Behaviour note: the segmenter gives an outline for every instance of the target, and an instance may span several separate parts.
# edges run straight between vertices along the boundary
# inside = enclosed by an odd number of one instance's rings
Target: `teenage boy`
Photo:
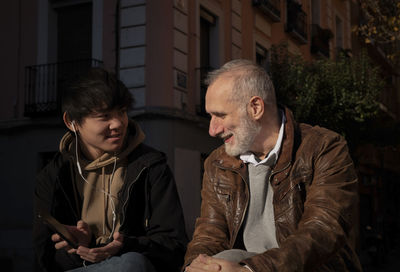
[[[38,175],[36,184],[35,195],[34,245],[39,268],[44,271],[62,271],[74,269],[75,271],[178,271],[182,263],[187,241],[182,211],[172,173],[166,163],[165,155],[143,144],[145,136],[138,124],[128,118],[127,111],[132,104],[133,100],[127,88],[112,74],[100,68],[93,68],[88,75],[64,93],[62,101],[63,120],[69,130],[61,140],[58,152],[55,157]],[[43,214],[49,214],[64,225],[77,245],[75,249],[40,218]]]

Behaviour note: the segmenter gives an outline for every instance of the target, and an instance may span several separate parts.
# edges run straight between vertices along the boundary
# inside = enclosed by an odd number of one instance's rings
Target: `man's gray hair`
[[[209,73],[205,81],[206,85],[210,85],[219,78],[225,76],[234,78],[233,79],[232,100],[238,102],[240,104],[248,102],[251,97],[258,96],[262,98],[265,104],[269,104],[276,105],[276,100],[274,87],[272,82],[265,69],[249,60],[243,59],[236,59],[226,63],[220,68]]]

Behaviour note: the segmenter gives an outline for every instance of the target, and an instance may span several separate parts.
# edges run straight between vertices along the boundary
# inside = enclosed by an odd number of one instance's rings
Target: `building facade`
[[[2,44],[0,69],[3,86],[0,96],[0,159],[3,171],[3,183],[7,191],[0,203],[4,207],[0,230],[0,262],[11,271],[34,271],[34,263],[31,241],[33,192],[36,174],[58,149],[59,140],[66,131],[60,115],[60,95],[70,79],[84,73],[89,67],[100,66],[115,72],[130,90],[136,101],[130,115],[140,123],[146,135],[146,143],[165,152],[175,176],[184,211],[187,230],[190,236],[194,227],[194,221],[199,212],[202,169],[202,163],[211,150],[222,143],[208,136],[208,118],[203,106],[206,87],[202,82],[207,72],[232,59],[243,58],[254,60],[268,69],[271,47],[286,42],[290,53],[302,55],[305,59],[334,58],[342,50],[352,50],[353,42],[351,31],[353,1],[347,0],[116,0],[22,0],[16,1],[2,1],[0,5]]]

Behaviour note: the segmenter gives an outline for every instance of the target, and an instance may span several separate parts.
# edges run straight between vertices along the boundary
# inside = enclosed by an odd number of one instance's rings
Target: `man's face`
[[[206,110],[211,116],[209,130],[209,134],[213,137],[220,137],[224,142],[227,154],[233,156],[237,156],[251,150],[254,143],[254,140],[260,130],[260,126],[249,117],[244,106],[231,100],[231,96],[233,81],[232,77],[225,77],[227,76],[219,78],[212,84],[208,88],[206,96]]]
[[[128,120],[126,109],[114,109],[114,110],[98,112],[94,112],[85,117],[79,125],[77,123],[77,128],[79,135],[82,150],[89,159],[95,159],[107,152],[116,152],[122,149],[127,130]]]

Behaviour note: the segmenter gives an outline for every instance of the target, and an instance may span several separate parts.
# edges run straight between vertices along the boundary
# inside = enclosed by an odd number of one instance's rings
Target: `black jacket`
[[[141,143],[128,157],[127,176],[126,181],[118,194],[119,200],[117,211],[121,220],[120,232],[124,234],[124,246],[120,253],[132,251],[145,255],[159,271],[178,271],[183,261],[187,240],[181,206],[172,174],[166,163],[165,155]],[[81,211],[76,208],[72,184],[77,168],[72,166],[72,161],[58,152],[55,158],[38,174],[35,192],[35,208],[33,232],[33,240],[36,257],[41,271],[61,271],[82,266],[82,261],[78,255],[69,254],[64,250],[56,250],[51,239],[52,231],[36,217],[40,208],[44,207],[60,222],[67,225],[75,225],[80,218]]]

